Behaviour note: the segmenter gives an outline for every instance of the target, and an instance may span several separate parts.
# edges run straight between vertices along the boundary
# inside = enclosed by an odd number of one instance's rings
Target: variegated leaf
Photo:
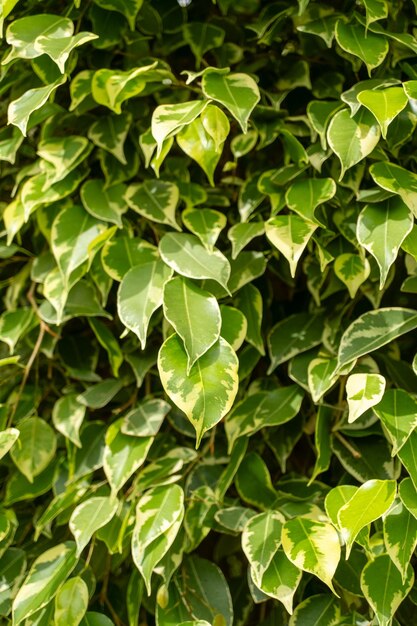
[[[283,255],[289,261],[291,276],[294,278],[298,262],[302,254],[318,225],[297,215],[291,214],[289,215],[279,215],[268,220],[265,224],[265,228],[266,236],[270,241]]]
[[[407,572],[411,558],[417,545],[417,520],[408,510],[400,499],[396,499],[394,503],[387,513],[383,516],[383,529],[385,546],[388,554],[400,572],[402,577],[402,582],[406,583]]]
[[[374,409],[374,411],[382,423],[393,446],[392,454],[396,456],[417,426],[417,402],[416,397],[401,389],[396,389],[392,388],[385,392],[382,399]]]
[[[196,442],[198,446],[204,433],[218,423],[232,407],[238,388],[238,359],[230,345],[222,337],[193,365],[188,376],[188,358],[180,338],[174,334],[165,341],[160,350],[158,357],[158,367],[161,381],[168,396],[186,415],[196,430]],[[220,386],[218,380],[222,381]]]
[[[87,544],[88,544],[92,536],[97,530],[105,525],[112,519],[116,512],[119,503],[116,498],[110,497],[94,496],[84,501],[75,508],[69,520],[69,527],[75,539],[77,545],[77,549],[76,553],[78,558]]]
[[[285,519],[282,514],[277,511],[270,510],[252,517],[246,524],[242,533],[242,548],[250,564],[253,581],[259,588],[263,575],[270,564],[272,559],[278,550],[281,544],[281,532]]]
[[[166,139],[175,135],[183,128],[195,120],[202,112],[209,103],[205,100],[194,100],[194,101],[172,104],[164,104],[157,107],[154,111],[152,117],[152,134],[157,143],[159,153],[162,149],[163,143]]]
[[[302,577],[302,571],[289,560],[281,548],[274,555],[266,570],[263,574],[262,579],[257,585],[263,593],[281,602],[290,615],[293,611],[293,598]]]
[[[179,190],[176,184],[165,181],[151,179],[139,184],[135,183],[129,186],[125,195],[126,201],[130,208],[146,218],[158,223],[167,224],[177,230],[181,230],[175,219],[175,212],[179,199]]]
[[[252,111],[260,99],[259,89],[255,81],[249,75],[240,73],[230,74],[225,74],[218,72],[205,72],[202,79],[202,89],[205,96],[219,102],[226,107],[239,123],[243,131],[246,132],[250,115]]]
[[[184,224],[190,231],[198,237],[203,244],[210,251],[212,251],[222,229],[226,226],[227,220],[226,216],[218,211],[210,209],[202,208],[194,209],[189,208],[182,212],[181,218]]]
[[[384,394],[386,383],[385,378],[379,374],[367,373],[350,374],[346,382],[346,389],[349,412],[348,422],[352,423],[356,420],[366,411],[380,402]]]

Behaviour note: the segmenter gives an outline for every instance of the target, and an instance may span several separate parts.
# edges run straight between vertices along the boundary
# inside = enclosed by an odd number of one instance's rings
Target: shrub
[[[3,501],[0,511],[0,612],[4,624],[31,626],[137,626],[278,626],[407,625],[417,623],[413,563],[417,537],[417,407],[416,384],[417,201],[416,128],[417,122],[416,1],[348,0],[326,4],[307,0],[217,2],[161,0],[3,1],[0,9],[2,48],[0,157],[2,172],[1,204],[4,226],[0,247],[0,277],[4,306],[0,319],[1,417],[0,447]]]

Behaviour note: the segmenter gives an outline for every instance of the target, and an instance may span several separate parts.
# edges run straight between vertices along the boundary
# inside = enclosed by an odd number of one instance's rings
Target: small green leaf
[[[223,74],[216,72],[207,72],[203,74],[202,83],[202,89],[205,96],[221,103],[235,118],[239,123],[244,133],[247,131],[248,120],[254,108],[260,99],[259,89],[255,81],[249,75],[240,73],[232,74]]]
[[[211,185],[214,186],[214,173],[221,156],[223,148],[223,143],[217,144],[206,129],[207,124],[203,124],[202,119],[198,118],[182,129],[176,136],[177,143],[184,152],[191,158],[197,162],[206,174]]]
[[[399,195],[408,208],[412,211],[413,215],[417,218],[417,175],[398,165],[385,161],[381,161],[370,166],[369,171],[375,182],[382,188],[388,191]]]
[[[156,261],[158,257],[158,250],[151,244],[139,238],[130,238],[126,236],[114,237],[105,243],[102,249],[101,258],[105,272],[113,279],[117,281],[121,281],[125,274],[133,267]]]
[[[129,186],[125,195],[125,199],[129,207],[144,217],[158,223],[167,224],[171,226],[177,230],[181,230],[175,219],[175,212],[179,199],[179,189],[174,183],[156,180],[148,180],[143,183],[137,184],[135,183]]]
[[[183,30],[184,40],[190,47],[196,59],[196,65],[199,69],[202,58],[207,51],[220,47],[223,43],[225,35],[225,31],[219,27],[208,23],[192,22],[184,25]]]
[[[296,608],[289,622],[289,626],[312,626],[316,624],[322,626],[333,626],[339,622],[341,617],[341,611],[339,605],[334,596],[327,594],[320,594],[307,597]]]
[[[245,246],[256,237],[263,235],[265,231],[264,223],[260,222],[243,222],[235,225],[230,228],[227,235],[232,244],[232,259],[236,259]]]
[[[53,83],[44,87],[30,89],[26,91],[17,99],[11,102],[8,107],[8,124],[12,124],[18,127],[24,136],[26,136],[29,119],[32,113],[42,107],[47,102],[49,98],[56,90],[60,86],[66,82],[67,77],[65,75]]]
[[[54,622],[55,626],[79,626],[79,625],[87,610],[89,598],[88,588],[86,583],[81,577],[77,576],[66,581],[59,590],[55,598],[55,605]]]
[[[271,362],[268,374],[272,372],[278,365],[301,353],[310,349],[320,344],[322,339],[323,329],[323,319],[322,315],[303,313],[296,313],[285,318],[276,324],[272,329],[268,337],[268,346]]]
[[[0,431],[0,459],[2,459],[11,449],[19,437],[20,431],[15,428],[10,428]]]
[[[380,402],[384,394],[386,383],[385,378],[379,374],[365,373],[351,374],[346,381],[346,391],[349,410],[348,422],[352,423],[358,419],[363,413]]]
[[[10,455],[18,469],[27,478],[29,482],[33,483],[35,477],[42,473],[51,462],[55,455],[56,445],[56,439],[55,432],[47,422],[40,418],[36,417],[31,417],[19,423],[19,429],[20,433],[18,443],[10,450]]]
[[[250,564],[252,577],[256,585],[260,586],[263,575],[267,569],[281,544],[281,531],[285,521],[284,516],[277,511],[268,511],[259,514],[248,520],[242,533],[242,549]]]
[[[264,343],[261,331],[263,311],[263,301],[260,291],[252,284],[246,284],[236,295],[235,301],[237,306],[243,313],[247,321],[246,340],[257,349],[261,355],[265,355]]]
[[[172,277],[172,270],[163,261],[157,260],[132,267],[123,278],[118,291],[117,307],[119,316],[123,324],[130,330],[136,334],[140,341],[142,349],[145,349],[148,326],[152,315],[162,304],[164,284]]]
[[[290,214],[288,215],[279,215],[268,220],[265,224],[265,228],[266,236],[270,241],[283,255],[289,263],[291,276],[294,278],[298,262],[311,237],[316,229],[318,225],[297,215]]]
[[[121,163],[125,165],[127,164],[126,158],[124,150],[124,146],[132,120],[131,114],[121,114],[119,115],[110,115],[99,118],[90,128],[88,132],[88,138],[97,146],[111,153]],[[90,83],[90,87],[89,91],[91,91],[91,77],[89,74]],[[75,79],[71,83],[72,88]],[[79,76],[84,73],[81,72]]]
[[[384,394],[382,399],[374,409],[374,411],[382,423],[386,430],[387,435],[393,446],[392,454],[396,456],[417,426],[417,401],[413,395],[401,389],[388,389]]]
[[[72,393],[60,397],[54,405],[52,412],[52,418],[55,428],[78,447],[81,447],[81,442],[79,436],[79,432],[85,416],[86,407],[77,400],[78,393]]]
[[[334,262],[334,271],[336,275],[347,287],[351,298],[354,298],[359,288],[367,279],[371,271],[370,265],[367,259],[360,256],[361,255],[350,253],[344,253],[337,257]]]
[[[407,569],[406,578],[404,584],[400,573],[388,555],[382,554],[377,556],[365,566],[361,574],[361,588],[365,597],[374,611],[377,617],[380,626],[389,626],[392,622],[392,617],[401,603],[408,594],[411,589],[414,582],[414,572],[410,565]]]
[[[171,409],[171,406],[163,400],[159,399],[148,399],[142,401],[123,418],[123,422],[121,428],[121,433],[136,437],[148,437],[155,436],[158,432],[161,425],[165,417]]]
[[[204,433],[220,421],[232,407],[238,388],[238,360],[235,353],[229,344],[222,337],[193,365],[188,376],[188,358],[180,338],[174,334],[166,340],[159,351],[158,360],[158,368],[162,384],[168,396],[186,415],[196,430],[197,442],[198,446]],[[217,384],[220,379],[223,385]]]
[[[417,545],[417,521],[414,516],[410,513],[401,500],[397,499],[392,506],[383,519],[383,525],[384,541],[388,554],[400,572],[402,577],[402,582],[406,583],[407,572],[411,558]]]
[[[116,512],[118,505],[118,501],[116,498],[102,497],[92,497],[84,501],[75,508],[69,520],[69,527],[75,539],[77,545],[77,549],[76,553],[78,558],[87,544],[88,544],[93,534],[111,520]]]
[[[132,537],[132,554],[133,560],[144,580],[149,596],[151,591],[151,578],[153,570],[166,553],[175,539],[184,516],[184,494],[182,488],[177,485],[167,485],[149,490],[140,499],[136,508],[136,521]]]
[[[194,209],[189,208],[182,212],[181,218],[184,224],[191,232],[197,236],[206,248],[210,251],[212,251],[222,229],[226,226],[227,220],[226,216],[218,211],[204,208]]]
[[[232,347],[236,351],[240,348],[246,338],[247,330],[247,322],[246,318],[242,312],[234,307],[223,305],[220,306],[222,322],[220,334]]]
[[[120,13],[125,16],[129,24],[131,30],[134,31],[136,22],[137,15],[139,12],[143,4],[143,0],[94,0],[95,3],[103,9],[110,11],[114,11]]]
[[[387,0],[362,0],[366,10],[366,25],[367,27],[372,23],[381,19],[384,19],[388,17],[388,10],[389,6]]]
[[[338,534],[336,530],[331,524],[299,517],[287,521],[282,530],[282,546],[287,557],[296,567],[313,574],[319,578],[335,593],[332,582],[333,577],[340,559],[341,552]]]
[[[158,153],[161,152],[164,142],[168,138],[175,136],[178,132],[191,123],[203,112],[209,102],[202,100],[189,101],[191,102],[171,104],[164,104],[155,108],[152,117],[152,135],[156,142],[158,147]]]
[[[118,71],[107,69],[100,69],[95,72],[92,79],[91,88],[92,96],[97,103],[109,108],[119,115],[122,112],[121,107],[124,101],[138,95],[145,89],[146,83],[146,75],[156,67],[157,61],[155,63],[125,71]]]
[[[391,506],[394,501],[396,494],[396,480],[374,480],[370,480],[361,485],[348,501],[339,510],[337,516],[342,536],[346,544],[346,558],[348,558],[353,544],[360,530],[383,515]]]
[[[220,335],[221,319],[220,310],[216,299],[208,292],[201,289],[188,280],[181,277],[175,277],[165,283],[163,296],[164,310],[164,315],[184,342],[184,346],[188,356],[187,375],[196,361],[217,341]]]
[[[94,179],[90,179],[80,188],[80,194],[83,205],[86,211],[95,218],[115,224],[122,229],[122,215],[127,211],[128,206],[124,197],[126,187],[122,184],[116,185],[110,187],[106,186],[104,180]]]
[[[376,118],[380,126],[383,138],[386,138],[387,131],[389,125],[395,118],[408,104],[408,98],[402,87],[393,87],[382,90],[367,90],[361,91],[358,95],[358,101],[368,109]]]
[[[340,160],[341,166],[340,180],[344,177],[346,170],[358,163],[372,152],[379,142],[380,136],[380,128],[372,114],[365,109],[362,109],[352,117],[348,109],[343,109],[335,114],[331,120],[327,132],[327,140],[331,148]]]
[[[230,266],[228,261],[224,255],[216,249],[210,252],[204,248],[195,235],[166,233],[162,238],[159,245],[160,254],[165,263],[170,266],[173,270],[188,278],[201,279],[210,279],[214,280],[227,290],[227,285],[230,275]]]
[[[357,226],[357,237],[359,242],[376,260],[380,269],[380,290],[384,285],[390,268],[394,263],[402,243],[413,227],[413,217],[406,205],[399,197],[393,197],[376,204],[369,204],[364,207],[359,215]]]
[[[327,178],[319,178],[315,179],[310,178],[302,180],[296,180],[289,188],[286,193],[285,197],[288,208],[295,212],[303,218],[313,222],[317,221],[315,217],[315,209],[320,205],[330,200],[336,194],[336,184],[333,179]]]

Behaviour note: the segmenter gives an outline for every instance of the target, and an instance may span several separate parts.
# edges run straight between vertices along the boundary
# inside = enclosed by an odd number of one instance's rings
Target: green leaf
[[[315,437],[316,459],[312,475],[309,482],[309,486],[320,473],[327,471],[330,465],[332,455],[331,444],[331,431],[333,412],[331,408],[323,405],[320,405],[317,413],[315,431]],[[334,519],[330,520],[334,523]]]
[[[230,124],[228,119],[224,112],[220,108],[213,104],[209,104],[201,114],[201,121],[207,134],[211,137],[214,142],[216,151],[221,152],[223,145],[229,134],[230,130]]]
[[[159,245],[159,250],[163,261],[179,274],[188,278],[201,279],[210,279],[214,280],[227,290],[227,285],[230,275],[230,265],[226,258],[221,252],[215,249],[209,253],[194,235],[167,233],[162,238]]]
[[[190,102],[170,104],[162,104],[155,108],[152,115],[152,121],[151,130],[158,147],[158,154],[161,152],[164,142],[167,138],[175,136],[178,132],[191,123],[202,113],[208,104],[208,102],[203,100],[195,100]]]
[[[6,33],[6,42],[13,47],[4,61],[3,59],[3,65],[15,58],[21,58],[32,59],[43,54],[35,47],[39,36],[47,36],[58,39],[67,37],[72,35],[74,31],[74,24],[69,18],[48,14],[38,14],[14,20],[8,27]]]
[[[367,279],[371,271],[370,265],[367,259],[360,256],[361,255],[350,253],[344,253],[337,257],[334,262],[334,271],[336,275],[347,287],[351,298],[354,298],[359,288]]]
[[[123,418],[123,422],[121,428],[121,433],[136,437],[148,437],[155,436],[158,432],[161,425],[165,417],[171,409],[171,406],[163,400],[159,399],[148,399],[142,401]]]
[[[127,211],[128,207],[127,203],[124,197],[125,190],[125,186],[122,184],[106,187],[104,180],[94,179],[89,179],[81,188],[80,192],[81,200],[86,211],[95,218],[115,224],[122,229],[122,215]]]
[[[403,584],[406,582],[408,566],[417,544],[417,521],[401,501],[398,498],[383,519],[383,525],[384,541],[388,554],[400,572],[402,577]]]
[[[370,174],[376,183],[382,188],[388,191],[399,195],[403,201],[417,219],[417,175],[398,165],[386,161],[382,161],[372,165],[369,169]]]
[[[196,65],[199,69],[203,57],[209,50],[220,47],[223,43],[225,35],[225,31],[221,28],[212,24],[196,22],[192,22],[184,25],[183,28],[184,41],[189,45],[196,59]]]
[[[1,583],[0,600],[0,611],[2,615],[6,615],[10,613],[12,605],[12,601],[16,594],[22,582],[26,569],[26,555],[25,551],[19,548],[8,548],[0,558],[0,568],[1,572],[0,579]]]
[[[243,131],[246,132],[249,118],[253,110],[260,99],[259,89],[255,81],[249,75],[240,73],[230,74],[222,74],[215,72],[207,72],[203,74],[202,83],[202,89],[205,96],[216,101],[222,103],[239,123]]]
[[[206,174],[211,186],[214,186],[214,173],[221,156],[223,147],[223,141],[219,146],[207,131],[202,119],[198,118],[180,130],[176,137],[177,142],[180,148],[191,158],[197,162]]]
[[[71,52],[76,48],[90,41],[98,38],[98,36],[89,32],[80,32],[75,35],[67,37],[53,37],[40,35],[36,40],[34,46],[39,53],[48,55],[56,64],[60,70],[61,74],[65,74],[65,66]]]
[[[239,310],[231,306],[221,305],[220,309],[222,321],[220,334],[232,347],[235,352],[240,348],[246,338],[247,330],[247,321],[243,313]]]
[[[299,517],[287,521],[282,530],[282,546],[287,557],[295,566],[318,577],[335,593],[332,582],[333,577],[340,559],[341,550],[337,531],[331,524]]]
[[[164,284],[172,277],[172,270],[163,262],[159,260],[132,267],[123,278],[118,291],[118,298],[117,302],[118,314],[123,324],[130,330],[136,334],[140,341],[142,350],[145,348],[148,327],[152,314],[162,305]]]
[[[280,364],[300,353],[308,350],[320,344],[322,339],[323,329],[323,319],[322,315],[303,313],[296,313],[285,318],[276,324],[272,329],[268,337],[268,346],[271,363],[268,373],[270,373]]]
[[[11,449],[19,437],[20,431],[15,428],[7,428],[7,429],[0,431],[0,459],[2,459]]]
[[[232,407],[238,388],[238,360],[235,353],[229,344],[221,337],[195,364],[187,376],[188,366],[188,357],[178,336],[174,334],[166,340],[159,351],[158,360],[158,368],[161,381],[168,396],[186,415],[196,430],[196,442],[198,446],[204,433],[220,421]],[[220,379],[223,385],[217,384]]]
[[[116,395],[119,392],[123,385],[122,381],[109,378],[89,387],[81,394],[77,395],[77,400],[82,404],[90,408],[97,409],[106,406]]]
[[[33,310],[29,308],[20,308],[13,311],[5,311],[0,318],[0,340],[9,346],[10,354],[14,352],[16,345],[21,337],[22,337],[29,331],[33,324],[34,320]]]
[[[176,537],[184,515],[184,494],[182,488],[177,485],[169,485],[161,487],[157,487],[148,491],[140,499],[136,508],[136,520],[132,538],[132,554],[133,560],[144,580],[149,596],[151,592],[151,578],[153,570],[166,553]]]
[[[18,127],[23,135],[26,136],[30,117],[32,113],[44,106],[44,105],[59,86],[66,82],[66,77],[65,75],[53,83],[44,87],[30,89],[25,92],[17,99],[11,102],[8,107],[8,124],[12,124]]]
[[[22,474],[32,483],[35,477],[39,475],[51,462],[54,457],[56,448],[56,437],[53,429],[43,419],[36,417],[31,417],[19,423],[19,429],[20,433],[18,443],[10,451],[11,458]]]
[[[298,262],[312,235],[317,228],[316,224],[297,215],[282,215],[269,219],[265,224],[265,229],[266,235],[269,240],[283,255],[289,263],[291,276],[294,278]]]
[[[331,148],[340,160],[341,166],[340,180],[342,180],[347,170],[358,163],[372,152],[379,142],[380,136],[380,129],[373,116],[368,110],[362,109],[352,117],[348,109],[343,109],[335,114],[329,124],[327,132],[327,140]]]
[[[388,10],[389,6],[387,0],[362,0],[366,10],[366,25],[367,27],[372,23],[381,19],[384,19],[388,17]]]
[[[111,520],[116,512],[119,503],[116,498],[104,497],[90,497],[77,506],[74,510],[69,521],[69,527],[75,539],[77,547],[76,554],[78,558],[89,542],[93,534]]]
[[[398,494],[401,500],[406,507],[416,520],[417,518],[417,503],[416,499],[417,491],[410,477],[405,477],[401,482],[398,487]]]
[[[55,598],[55,603],[54,624],[57,626],[78,626],[87,611],[89,596],[87,584],[81,577],[77,576],[66,581],[59,590]]]
[[[103,465],[104,472],[114,495],[120,490],[131,476],[142,466],[145,461],[150,448],[153,442],[153,437],[133,437],[120,431],[124,423],[124,419],[120,418],[110,425],[106,432]]]
[[[337,365],[337,359],[325,357],[317,357],[319,358],[312,359],[308,365],[307,376],[308,386],[314,403],[319,402],[323,396],[334,384],[338,380]]]
[[[359,532],[366,526],[380,517],[390,508],[394,501],[396,494],[396,481],[392,480],[378,480],[370,480],[361,485],[348,501],[339,510],[337,516],[340,530],[346,545],[346,558],[348,558],[353,544]]]
[[[350,54],[360,58],[362,62],[366,65],[369,76],[372,70],[379,66],[384,61],[389,49],[389,45],[385,38],[366,30],[362,25],[353,23],[346,23],[341,19],[336,24],[335,34],[337,43],[341,46],[341,48]]]
[[[143,4],[143,0],[94,0],[95,3],[103,9],[110,11],[115,11],[125,16],[129,24],[131,30],[134,31],[136,22],[137,15],[139,12]]]
[[[252,284],[247,284],[237,294],[235,300],[237,306],[243,313],[247,321],[246,340],[257,349],[261,355],[265,355],[264,343],[261,331],[263,311],[263,301],[260,291]]]
[[[186,558],[175,575],[168,589],[169,600],[167,605],[163,607],[158,603],[156,607],[156,623],[160,626],[177,626],[183,622],[195,620],[206,621],[215,626],[232,626],[234,622],[232,598],[226,579],[218,566],[210,561],[196,556]]]
[[[302,573],[300,569],[293,565],[282,550],[278,550],[273,557],[268,567],[264,573],[259,585],[258,585],[262,592],[275,599],[279,600],[284,606],[288,613],[292,614],[293,606],[293,597],[302,578]]]
[[[349,376],[346,382],[346,391],[349,410],[348,422],[352,423],[358,419],[365,412],[379,403],[383,397],[386,385],[386,381],[384,377],[378,374],[366,373],[357,373]]]
[[[265,230],[264,224],[261,222],[246,222],[232,226],[228,231],[227,235],[232,244],[232,259],[236,259],[245,246],[255,238],[264,234]]]
[[[414,573],[410,565],[407,570],[406,580],[403,584],[401,575],[389,556],[384,554],[377,556],[365,566],[361,574],[361,588],[367,600],[376,614],[380,626],[389,626],[392,622],[392,617],[401,603],[408,594],[414,582]]]
[[[52,412],[52,418],[55,428],[78,447],[81,448],[81,443],[79,433],[82,424],[86,413],[86,407],[77,400],[78,393],[72,393],[63,396],[58,399],[54,405]]]
[[[291,386],[279,388],[273,391],[253,393],[236,405],[227,417],[225,424],[225,428],[229,444],[229,452],[233,449],[236,439],[243,436],[251,435],[265,427],[277,426],[287,422],[296,416],[300,409],[304,394],[298,385],[289,385]]]
[[[226,226],[227,220],[226,216],[218,211],[204,208],[194,209],[189,208],[184,211],[181,216],[183,222],[187,229],[197,236],[206,248],[210,251],[212,251],[222,229]]]
[[[220,336],[221,320],[220,310],[216,299],[208,292],[201,289],[188,280],[181,277],[175,277],[165,283],[163,296],[164,314],[184,343],[185,350],[188,358],[187,376],[196,361],[212,346],[216,343]]]
[[[388,389],[379,403],[373,410],[382,423],[386,430],[387,435],[393,446],[392,454],[395,456],[406,442],[408,438],[417,426],[417,400],[409,393],[401,389]]]
[[[92,96],[97,103],[109,108],[119,115],[122,111],[121,107],[124,101],[140,94],[146,88],[146,83],[147,73],[155,69],[158,62],[126,71],[118,71],[107,69],[100,69],[95,72],[92,79],[91,88]]]
[[[303,600],[296,608],[289,622],[289,626],[312,626],[316,624],[322,626],[333,626],[339,622],[341,615],[340,607],[334,596],[327,594],[311,595]]]
[[[76,565],[77,561],[76,552],[76,547],[74,542],[66,542],[57,545],[49,549],[36,559],[31,568],[28,575],[19,590],[13,604],[13,623],[17,626],[27,618],[46,605],[53,599],[59,589]]]
[[[105,243],[102,249],[101,258],[105,272],[114,280],[121,281],[125,274],[133,267],[156,261],[158,257],[158,250],[152,245],[144,240],[137,238],[130,238],[126,236],[115,237]]]
[[[118,115],[110,115],[100,118],[92,124],[88,132],[88,138],[97,146],[109,152],[121,163],[125,165],[127,164],[124,148],[125,143],[132,120],[131,114],[120,114]],[[90,87],[89,92],[91,89],[91,76],[88,74]],[[75,79],[71,83],[72,88]]]
[[[343,334],[340,342],[338,356],[338,367],[341,368],[346,364],[385,345],[403,334],[412,330],[417,327],[417,312],[411,309],[396,307],[388,307],[379,309],[365,313],[352,322]]]
[[[307,115],[311,125],[318,134],[319,135],[322,148],[326,149],[327,145],[326,140],[326,136],[327,128],[331,118],[341,107],[341,103],[332,101],[312,100],[307,104]]]
[[[414,220],[405,203],[399,197],[394,197],[377,204],[369,204],[364,207],[359,215],[357,226],[357,237],[359,242],[376,260],[380,269],[380,290],[384,285],[390,268],[394,263],[402,243],[413,227]]]
[[[82,265],[89,258],[89,248],[96,238],[105,231],[105,225],[92,217],[82,208],[76,204],[62,209],[56,217],[52,225],[51,234],[51,249],[60,270],[67,284],[73,271]]]
[[[175,212],[179,199],[179,188],[173,183],[156,180],[148,180],[140,184],[133,184],[129,186],[125,195],[125,199],[129,207],[144,217],[154,222],[170,225],[177,230],[181,230],[175,219]]]
[[[259,514],[249,519],[244,528],[242,534],[242,549],[250,564],[252,579],[259,588],[264,574],[281,544],[281,531],[286,519],[277,511],[268,511]]]
[[[316,222],[315,213],[315,209],[320,205],[330,200],[336,194],[336,184],[333,179],[327,178],[320,179],[320,178],[315,179],[309,178],[310,179],[297,180],[290,186],[286,193],[285,198],[288,208],[307,220]]]
[[[358,95],[358,101],[370,111],[376,117],[381,129],[382,137],[386,138],[387,131],[389,125],[395,118],[408,104],[408,98],[402,87],[393,87],[382,90],[367,90],[361,91]]]
[[[107,326],[103,322],[93,317],[88,319],[88,321],[100,345],[106,350],[114,377],[118,376],[119,369],[123,362],[123,354],[117,341]]]

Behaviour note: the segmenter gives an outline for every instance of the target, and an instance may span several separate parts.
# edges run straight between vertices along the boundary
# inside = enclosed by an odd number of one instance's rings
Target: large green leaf
[[[226,258],[219,250],[215,249],[211,252],[207,250],[194,235],[166,233],[160,241],[159,248],[162,259],[174,270],[178,273],[188,278],[203,279],[210,279],[214,280],[227,290],[227,285],[230,275],[230,265]]]
[[[196,361],[220,338],[221,318],[219,306],[216,299],[208,292],[201,289],[190,281],[181,277],[175,277],[165,283],[163,296],[164,312],[165,317],[172,325],[178,335],[182,338],[188,358],[187,376]]]
[[[392,622],[392,618],[398,607],[410,591],[414,581],[414,573],[410,565],[408,568],[405,581],[403,582],[400,573],[388,555],[382,554],[377,556],[365,566],[361,574],[361,588],[365,597],[370,604],[376,615],[380,626],[389,626]]]
[[[356,359],[387,344],[403,334],[408,332],[417,327],[417,312],[411,309],[407,309],[398,307],[387,307],[365,313],[355,320],[347,329],[343,334],[339,347],[338,358],[339,368]]]
[[[232,407],[238,388],[238,360],[235,353],[229,344],[221,337],[193,366],[188,375],[188,357],[179,337],[174,334],[166,340],[159,351],[158,360],[158,367],[161,380],[167,394],[171,399],[186,415],[196,430],[197,446],[205,432],[217,424]],[[217,384],[220,379],[222,384]]]
[[[334,591],[332,580],[340,559],[341,552],[338,534],[335,528],[331,524],[300,517],[297,517],[286,522],[282,530],[282,546],[287,557],[295,566],[307,572],[314,574]]]
[[[126,327],[138,336],[143,350],[145,348],[148,328],[151,317],[156,310],[162,305],[164,284],[172,277],[172,270],[163,261],[157,260],[132,267],[123,278],[118,291],[118,313],[121,320]]]
[[[353,23],[347,23],[341,19],[336,24],[335,34],[337,42],[343,50],[355,56],[359,57],[366,66],[369,74],[384,61],[389,49],[389,45],[386,39],[366,30],[362,25]]]
[[[244,133],[247,131],[248,121],[252,111],[260,99],[259,89],[255,81],[249,75],[240,73],[226,74],[215,72],[207,72],[203,74],[202,85],[202,90],[206,97],[215,100],[225,106],[233,116],[239,123]]]
[[[68,542],[59,544],[49,549],[35,560],[13,603],[13,622],[17,625],[21,623],[28,617],[32,615],[50,602],[76,565],[77,562],[75,542]]]
[[[20,434],[17,444],[13,446],[10,451],[10,455],[18,468],[32,484],[35,477],[39,475],[51,462],[54,457],[56,449],[56,436],[54,431],[48,423],[42,419],[37,417],[31,417],[19,423]]]
[[[339,510],[337,516],[342,536],[346,544],[346,555],[348,559],[353,544],[360,530],[383,515],[391,506],[394,501],[396,493],[396,481],[391,480],[370,480],[363,484]]]
[[[27,129],[32,113],[43,107],[50,97],[56,90],[60,86],[66,82],[66,75],[58,79],[54,82],[44,87],[30,89],[17,99],[9,103],[8,111],[8,123],[17,126],[25,137],[27,133]]]
[[[413,227],[413,217],[406,205],[400,198],[394,197],[377,204],[370,204],[365,206],[359,215],[357,226],[357,237],[359,242],[376,260],[380,269],[380,289],[382,289],[386,281],[389,270],[394,263],[402,243]]]
[[[288,189],[285,196],[287,207],[302,217],[313,222],[316,222],[315,214],[315,210],[319,205],[328,201],[336,194],[336,185],[333,179],[327,178],[310,178],[302,180],[296,180]]]
[[[87,611],[89,596],[88,588],[86,583],[80,576],[75,576],[66,581],[59,590],[55,598],[55,605],[54,622],[56,626],[78,626]]]

